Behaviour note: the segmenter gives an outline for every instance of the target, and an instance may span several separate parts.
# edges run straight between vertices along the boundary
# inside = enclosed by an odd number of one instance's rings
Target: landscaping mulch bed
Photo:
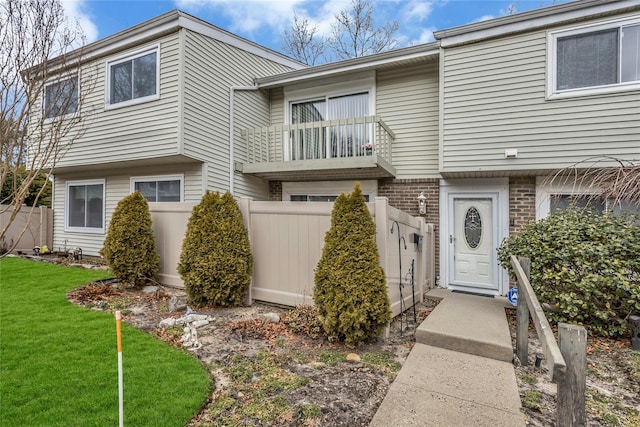
[[[310,321],[309,307],[300,307],[294,310],[257,303],[249,307],[224,308],[210,307],[194,309],[198,313],[213,317],[208,325],[198,328],[198,338],[203,347],[189,351],[207,367],[215,385],[210,398],[200,413],[195,416],[190,425],[333,426],[367,426],[370,422],[414,344],[414,329],[438,305],[436,300],[427,299],[417,307],[417,323],[413,323],[413,311],[401,319],[404,330],[400,330],[400,318],[394,319],[386,339],[354,349],[327,340]],[[124,321],[150,333],[172,345],[182,349],[182,326],[159,327],[160,320],[184,316],[185,311],[169,312],[168,303],[171,296],[183,295],[183,291],[162,287],[147,293],[140,290],[122,289],[115,283],[87,285],[70,293],[68,297],[71,302],[93,309],[122,312]],[[276,313],[282,321],[274,323],[263,316],[268,313]]]

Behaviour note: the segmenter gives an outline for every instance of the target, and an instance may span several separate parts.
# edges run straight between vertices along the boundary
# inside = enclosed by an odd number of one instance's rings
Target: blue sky
[[[180,9],[227,30],[274,50],[281,51],[280,33],[291,23],[294,11],[300,16],[308,16],[313,24],[322,32],[328,32],[334,15],[349,5],[349,0],[306,1],[302,0],[251,1],[235,0],[178,0],[168,1],[146,0],[133,1],[115,0],[62,0],[68,16],[79,21],[90,42],[100,39],[173,9]],[[375,10],[383,23],[385,19],[398,20],[400,28],[398,35],[400,42],[399,47],[432,41],[432,31],[503,16],[511,3],[520,12],[551,5],[554,0],[435,0],[431,1],[401,0],[376,1]]]

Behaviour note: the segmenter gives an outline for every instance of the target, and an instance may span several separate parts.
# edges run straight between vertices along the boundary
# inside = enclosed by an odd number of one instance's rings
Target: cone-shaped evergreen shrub
[[[253,259],[246,228],[244,227],[242,214],[233,196],[228,192],[222,196],[208,191],[203,197],[200,203],[193,208],[182,247],[178,271],[184,282],[190,301],[197,305],[208,304],[226,306],[231,306],[243,304],[248,291],[253,270]]]
[[[142,194],[137,191],[119,201],[113,213],[101,253],[107,261],[115,277],[122,283],[134,286],[142,286],[149,280],[155,280],[158,274],[160,258],[157,251],[148,204]]]
[[[390,303],[387,291],[385,274],[379,262],[379,254],[375,238],[375,226],[362,194],[359,183],[356,183],[354,190],[350,195],[342,194],[336,199],[331,218],[331,227],[325,236],[325,243],[322,255],[317,267],[315,276],[314,301],[319,310],[322,323],[329,336],[343,341],[349,346],[357,346],[366,342],[375,341],[383,329],[390,321]]]

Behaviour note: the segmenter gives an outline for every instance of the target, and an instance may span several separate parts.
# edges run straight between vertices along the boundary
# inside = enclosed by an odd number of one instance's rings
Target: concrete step
[[[508,303],[505,298],[494,298],[461,294],[441,289],[436,289],[428,292],[427,297],[443,298],[434,310],[416,330],[415,336],[416,342],[431,346],[507,362],[511,362],[513,357],[513,348],[505,311]]]
[[[397,377],[392,384],[386,396],[374,417],[369,427],[463,426],[486,427],[525,427],[525,416],[520,410],[520,402],[514,369],[510,363],[419,344],[415,344]]]

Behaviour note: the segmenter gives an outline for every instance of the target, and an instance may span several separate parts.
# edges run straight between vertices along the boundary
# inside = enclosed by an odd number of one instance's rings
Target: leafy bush
[[[253,259],[246,228],[244,226],[241,212],[233,196],[228,192],[222,196],[217,193],[207,191],[199,204],[194,207],[188,223],[186,234],[183,242],[178,271],[184,282],[190,301],[196,305],[209,304],[225,306],[242,305],[248,292],[253,269]]]
[[[107,261],[115,277],[122,283],[134,286],[142,286],[149,280],[155,280],[158,274],[160,258],[157,252],[155,238],[152,228],[152,223],[147,200],[137,191],[119,201],[112,216],[108,230],[101,253]]]
[[[320,261],[317,265],[313,298],[320,314],[320,319],[328,335],[335,339],[343,340],[349,346],[356,346],[366,342],[375,341],[383,329],[390,321],[390,304],[387,291],[385,274],[379,262],[379,254],[375,239],[375,227],[358,183],[353,191],[350,195],[341,194],[335,202],[331,218],[331,227],[325,236],[325,243]]]
[[[551,321],[583,324],[593,335],[619,337],[628,334],[627,316],[640,312],[640,224],[633,216],[600,215],[588,210],[566,210],[530,224],[517,235],[506,240],[498,250],[499,262],[514,276],[509,258],[510,254],[531,258],[531,284],[539,300],[552,306],[553,310],[545,314]]]

